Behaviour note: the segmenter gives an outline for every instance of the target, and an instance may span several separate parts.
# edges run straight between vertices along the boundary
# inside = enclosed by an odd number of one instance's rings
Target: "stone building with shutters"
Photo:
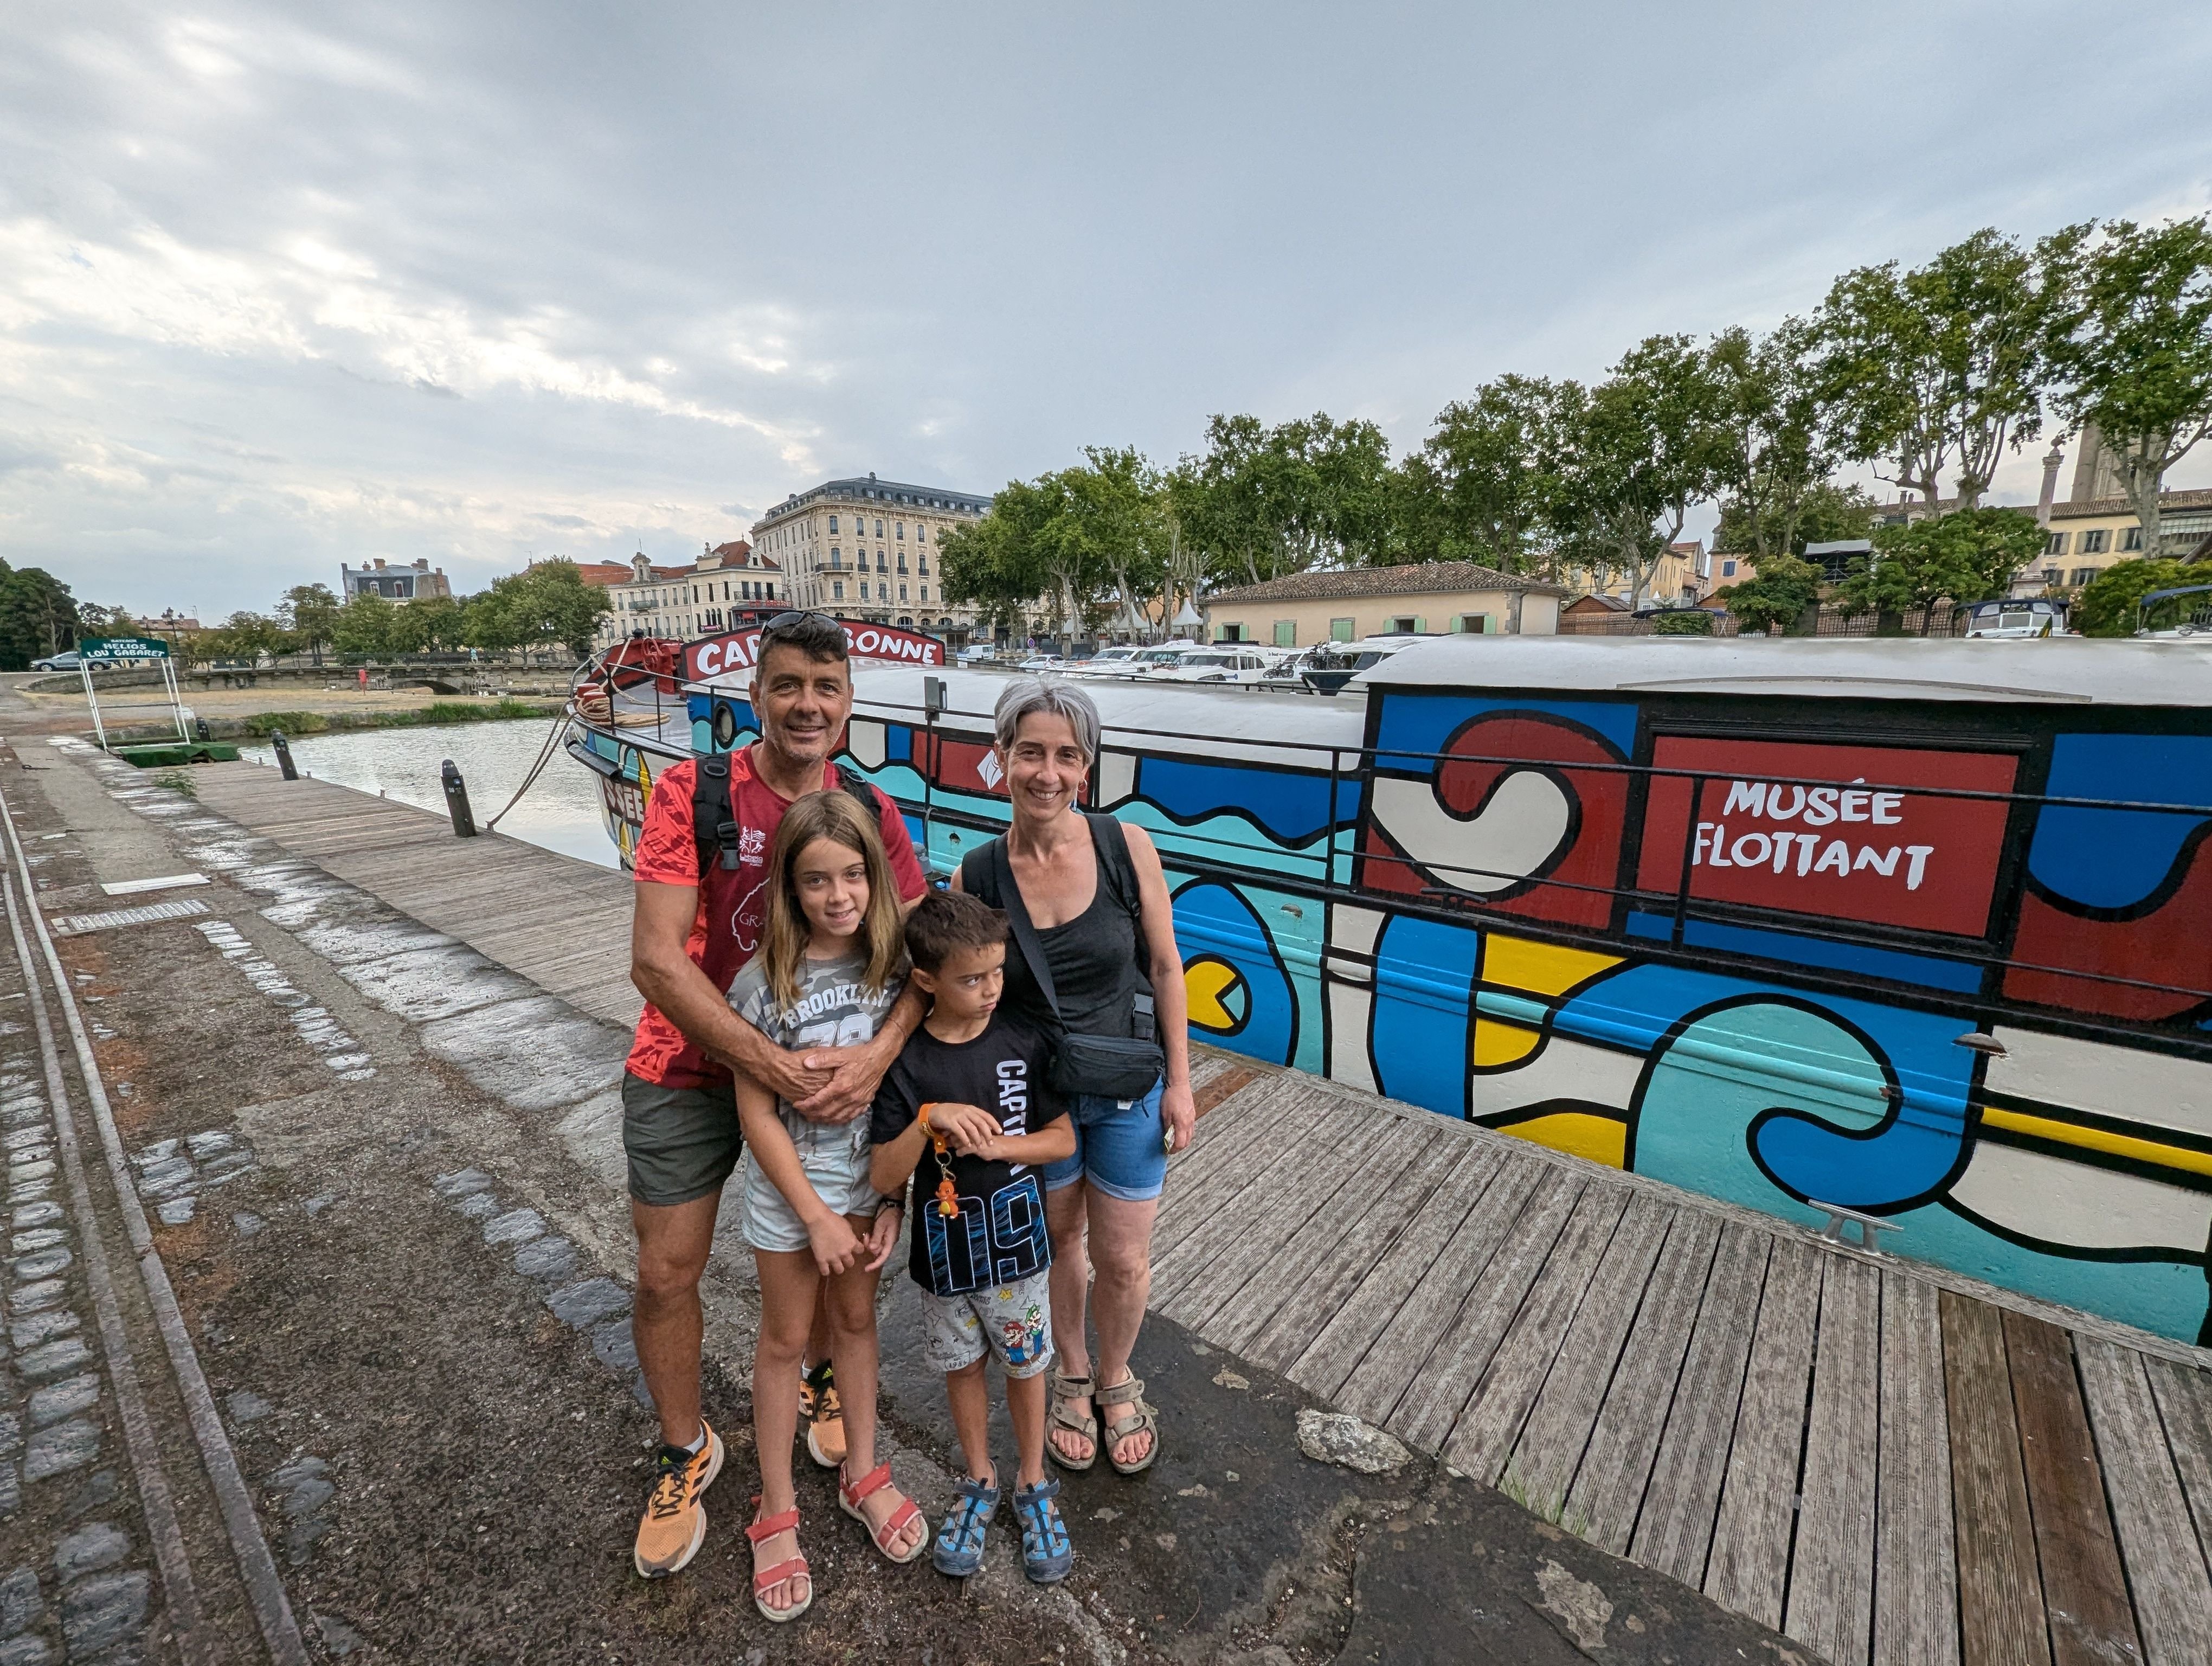
[[[750,544],[787,573],[791,604],[847,617],[930,631],[959,645],[977,626],[976,609],[945,599],[938,550],[947,530],[980,520],[990,507],[990,497],[938,487],[880,480],[870,476],[830,480],[789,497],[753,524]]]

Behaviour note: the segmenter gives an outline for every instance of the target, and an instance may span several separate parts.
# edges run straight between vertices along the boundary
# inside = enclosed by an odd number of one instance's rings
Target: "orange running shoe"
[[[681,1571],[696,1555],[706,1532],[707,1517],[700,1498],[719,1474],[726,1455],[722,1441],[702,1419],[703,1442],[696,1454],[675,1445],[663,1444],[657,1454],[654,1483],[639,1528],[634,1551],[634,1564],[638,1573],[647,1578],[665,1578]]]
[[[808,1372],[802,1389],[802,1409],[807,1420],[806,1444],[811,1457],[820,1467],[835,1469],[842,1467],[848,1450],[832,1364],[825,1360]]]

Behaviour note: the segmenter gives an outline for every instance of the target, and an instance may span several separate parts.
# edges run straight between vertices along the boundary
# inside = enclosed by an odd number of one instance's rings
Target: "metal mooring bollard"
[[[459,770],[451,759],[442,762],[441,775],[455,836],[462,837],[476,836],[478,830],[474,822],[465,785]]]
[[[298,781],[299,775],[287,741],[281,731],[272,731],[270,737],[271,746],[284,781]]]
[[[195,728],[198,739],[204,743],[211,739],[211,734],[206,720],[203,717],[195,717]]]

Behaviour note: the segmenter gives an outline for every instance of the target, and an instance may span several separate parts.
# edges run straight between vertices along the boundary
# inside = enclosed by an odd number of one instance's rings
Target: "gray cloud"
[[[100,599],[227,612],[366,556],[429,557],[470,588],[545,552],[682,558],[821,475],[868,470],[979,489],[1063,462],[1085,441],[1133,442],[1164,458],[1194,445],[1211,410],[1359,413],[1413,444],[1441,404],[1507,368],[1589,376],[1649,331],[1765,322],[1811,305],[1836,271],[1869,259],[1914,259],[1985,222],[2033,234],[2078,217],[2196,208],[2212,199],[2212,135],[2194,111],[2212,42],[2200,8],[2154,0],[2132,15],[2161,46],[2158,75],[2139,75],[2131,40],[2057,4],[1864,4],[1846,13],[1766,6],[1125,5],[1089,15],[999,4],[930,9],[672,5],[629,15],[508,4],[331,9],[212,0],[195,10],[25,0],[0,69],[0,542]],[[2033,457],[2014,462],[2000,489],[2032,496]]]

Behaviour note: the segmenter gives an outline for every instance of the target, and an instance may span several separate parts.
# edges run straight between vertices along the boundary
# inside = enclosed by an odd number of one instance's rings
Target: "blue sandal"
[[[951,1577],[965,1578],[977,1573],[982,1563],[987,1526],[993,1517],[1000,1496],[1000,1487],[962,1476],[956,1484],[960,1501],[947,1513],[933,1547],[932,1560],[936,1570]]]
[[[1041,1584],[1056,1583],[1065,1578],[1072,1567],[1073,1555],[1071,1541],[1054,1499],[1060,1490],[1059,1482],[1048,1480],[1030,1487],[1017,1487],[1014,1502],[1022,1528],[1024,1566],[1030,1581]]]

